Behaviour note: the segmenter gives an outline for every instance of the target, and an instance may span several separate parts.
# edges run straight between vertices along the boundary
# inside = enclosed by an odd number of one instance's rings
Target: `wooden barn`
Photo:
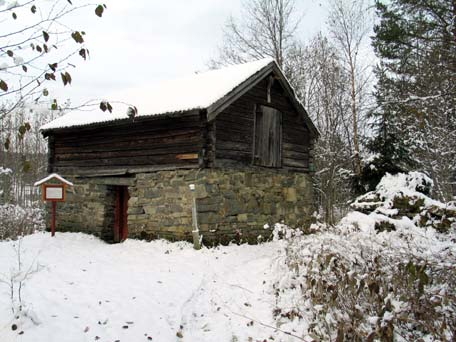
[[[276,62],[270,58],[198,74],[145,89],[132,92],[129,101],[138,107],[138,114],[130,117],[124,113],[94,112],[72,112],[43,126],[42,131],[49,143],[49,171],[61,174],[74,183],[74,191],[68,194],[66,203],[58,209],[57,230],[93,233],[108,241],[119,242],[127,237],[148,239],[163,238],[174,240],[190,240],[192,228],[192,195],[188,184],[196,184],[197,221],[204,241],[209,244],[239,240],[253,242],[270,236],[273,223],[282,221],[293,226],[305,227],[309,225],[314,208],[312,185],[312,148],[318,132]]]

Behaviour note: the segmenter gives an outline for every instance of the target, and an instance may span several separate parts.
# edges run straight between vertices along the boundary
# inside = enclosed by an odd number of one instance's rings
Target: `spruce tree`
[[[362,179],[371,189],[385,172],[394,173],[407,170],[412,167],[428,173],[434,180],[438,197],[443,198],[448,197],[451,174],[456,167],[455,155],[456,135],[456,0],[394,0],[386,2],[378,0],[375,4],[379,21],[374,30],[373,45],[380,62],[376,69],[378,80],[375,95],[378,108],[372,112],[373,134],[367,145],[375,157],[364,167]]]

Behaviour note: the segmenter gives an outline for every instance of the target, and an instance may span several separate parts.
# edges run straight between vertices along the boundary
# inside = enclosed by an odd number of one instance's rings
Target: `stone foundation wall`
[[[174,171],[160,171],[152,173],[136,174],[136,185],[129,188],[130,198],[128,205],[128,228],[130,237],[140,238],[149,240],[159,238],[163,238],[171,240],[191,240],[192,212],[192,199],[188,184],[194,182],[196,170],[176,170]]]
[[[280,173],[272,171],[253,171],[206,169],[204,170],[189,170],[167,171],[137,175],[137,185],[130,191],[131,197],[129,203],[129,236],[139,237],[148,239],[159,238],[186,240],[191,240],[192,220],[191,210],[192,206],[192,196],[188,185],[193,182],[196,186],[195,192],[197,207],[199,228],[205,244],[227,243],[231,241],[247,241],[253,243],[261,236],[264,240],[270,236],[271,229],[265,230],[263,225],[268,224],[271,228],[274,223],[282,221],[294,227],[309,227],[314,206],[311,178],[309,174],[295,173]]]
[[[278,173],[271,171],[252,171],[216,170],[206,172],[199,185],[198,200],[198,216],[200,228],[210,241],[225,243],[234,239],[239,239],[250,242],[256,242],[260,236],[264,239],[269,238],[272,232],[273,225],[278,222],[283,222],[293,227],[310,227],[312,213],[315,211],[311,178],[309,174],[297,173]],[[269,225],[271,229],[264,229],[265,224]]]
[[[110,190],[111,186],[103,184],[97,184],[95,179],[89,179],[69,178],[74,184],[74,189],[67,189],[66,198],[66,202],[57,202],[56,231],[82,232],[95,235],[107,241],[112,240],[112,233],[114,221],[114,193]],[[48,214],[51,212],[51,204],[47,202]]]
[[[199,229],[204,241],[208,245],[233,241],[247,241],[255,244],[260,236],[265,240],[270,237],[272,229],[263,229],[266,223],[272,228],[274,223],[282,221],[294,227],[309,227],[314,204],[311,178],[309,174],[297,173],[284,173],[271,170],[230,170],[210,169],[198,170],[185,170],[161,171],[151,173],[138,174],[129,182],[128,223],[129,237],[145,239],[165,238],[171,240],[192,240],[192,194],[188,186],[193,182],[196,186],[195,196],[197,205]],[[112,176],[110,180],[99,178],[71,179],[75,182],[74,193],[69,193],[65,204],[58,203],[57,230],[72,231],[81,231],[94,234],[109,241],[112,237],[112,231],[114,215],[114,196],[113,187],[116,179]]]

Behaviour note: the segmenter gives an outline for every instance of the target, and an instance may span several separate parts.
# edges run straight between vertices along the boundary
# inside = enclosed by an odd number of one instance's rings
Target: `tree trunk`
[[[352,59],[350,59],[351,96],[351,105],[353,121],[353,132],[354,154],[354,168],[356,176],[361,174],[361,164],[359,152],[358,126],[358,116],[356,100],[356,87],[355,74],[355,70]]]

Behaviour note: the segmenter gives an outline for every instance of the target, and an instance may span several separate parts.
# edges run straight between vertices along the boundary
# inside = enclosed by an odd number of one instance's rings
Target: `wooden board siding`
[[[241,165],[252,165],[254,130],[254,118],[255,106],[263,105],[274,107],[282,113],[282,168],[305,172],[309,170],[311,142],[309,131],[302,118],[295,109],[283,90],[279,82],[275,81],[271,89],[271,103],[267,103],[267,93],[268,79],[265,78],[240,98],[234,102],[215,118],[216,126],[215,132],[216,160],[215,164],[217,167]]]
[[[107,175],[114,170],[167,166],[174,167],[198,166],[199,162],[198,157],[201,151],[203,143],[202,129],[203,125],[199,113],[175,118],[157,118],[150,120],[143,120],[135,122],[127,122],[110,126],[101,127],[69,129],[55,132],[50,137],[53,147],[53,152],[49,159],[52,171],[67,174],[81,174],[106,170]]]
[[[48,139],[48,144],[47,161],[48,159],[47,171],[48,173],[52,173],[53,172],[52,167],[54,165],[55,151],[55,141],[54,136],[49,136]]]

